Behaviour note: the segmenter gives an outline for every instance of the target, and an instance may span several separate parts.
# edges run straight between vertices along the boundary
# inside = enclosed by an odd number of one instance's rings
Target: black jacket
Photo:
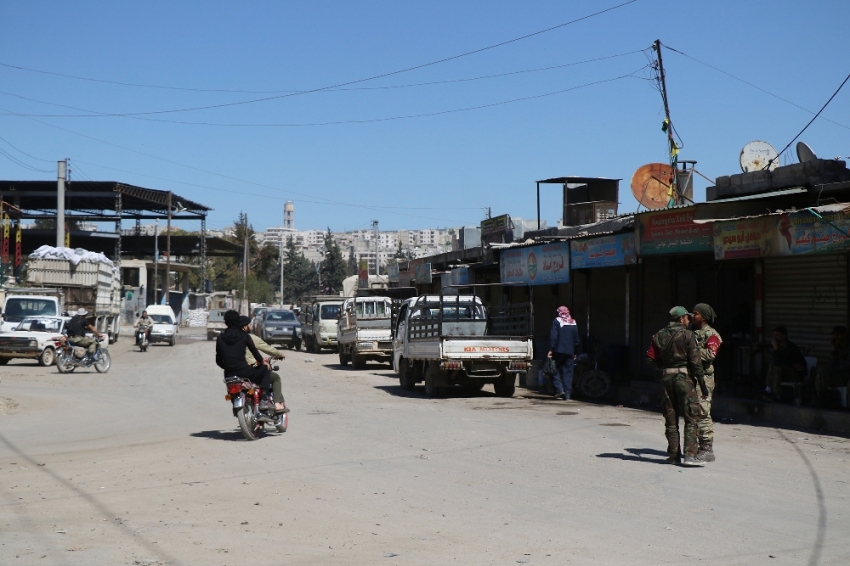
[[[579,345],[579,337],[576,324],[568,324],[561,326],[557,319],[555,319],[550,330],[549,350],[554,353],[565,354],[571,356],[576,355]]]
[[[216,349],[216,364],[227,372],[240,372],[247,369],[253,369],[246,361],[245,351],[247,347],[259,364],[263,364],[263,358],[251,339],[250,335],[239,328],[235,327],[229,327],[217,338]]]

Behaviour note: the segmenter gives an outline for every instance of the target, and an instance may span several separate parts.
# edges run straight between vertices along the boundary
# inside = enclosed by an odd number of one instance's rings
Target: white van
[[[145,308],[149,317],[153,320],[154,324],[150,334],[150,343],[165,342],[171,346],[175,345],[178,328],[177,320],[173,309],[168,305],[149,305]]]

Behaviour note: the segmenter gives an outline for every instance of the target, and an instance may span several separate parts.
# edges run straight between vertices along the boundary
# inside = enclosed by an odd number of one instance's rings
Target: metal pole
[[[375,248],[376,252],[375,261],[375,275],[378,276],[379,274],[379,255],[378,257],[379,242],[378,220],[373,220],[373,228],[375,240]]]
[[[169,294],[170,290],[170,272],[171,244],[170,234],[172,213],[172,192],[168,191],[167,204],[168,208],[167,213],[167,252],[165,282],[165,289],[163,299],[165,305],[170,305],[170,298]]]
[[[658,69],[660,80],[661,92],[665,114],[668,139],[668,154],[669,152],[672,171],[672,176],[670,183],[672,194],[668,206],[682,204],[682,200],[677,186],[675,186],[677,173],[677,160],[675,151],[676,147],[674,138],[672,122],[670,118],[670,113],[666,88],[666,81],[662,58],[661,47],[661,42],[657,39],[653,45],[657,55]]]
[[[57,208],[56,231],[56,247],[63,247],[65,243],[65,186],[67,166],[67,160],[58,161],[57,196]]]
[[[244,232],[243,261],[243,274],[242,297],[240,307],[240,312],[250,316],[250,305],[246,305],[245,301],[246,297],[247,280],[248,274],[248,259],[249,255],[248,250],[248,217],[246,213],[245,217]]]
[[[539,230],[541,229],[540,208],[540,183],[538,182],[536,183],[537,193],[537,229]]]
[[[284,305],[284,270],[283,247],[283,232],[281,232],[280,247],[279,246],[280,266],[280,306],[283,307]]]
[[[155,246],[154,269],[153,301],[154,304],[158,302],[157,298],[157,294],[159,283],[159,259],[158,236],[158,227],[159,219],[155,219]]]

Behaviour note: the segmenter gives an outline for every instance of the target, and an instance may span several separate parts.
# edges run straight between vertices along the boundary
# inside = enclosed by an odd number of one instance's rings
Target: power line
[[[547,28],[512,39],[437,60],[363,78],[303,91],[276,95],[247,100],[203,106],[133,113],[126,114],[126,116],[145,116],[215,109],[251,104],[302,95],[315,93],[367,82],[433,66],[488,51],[540,35],[599,16],[637,2],[640,0],[629,0],[620,4]]]
[[[39,117],[46,118],[65,118],[124,117],[147,121],[188,125],[214,126],[218,127],[279,128],[312,127],[352,124],[376,123],[437,116],[478,110],[557,95],[587,87],[629,78],[641,78],[633,76],[647,67],[644,66],[630,73],[609,79],[604,79],[550,92],[474,106],[432,112],[380,118],[345,120],[305,123],[224,123],[148,118],[133,114],[115,114],[95,113],[91,115],[71,115],[19,113],[6,111],[7,115],[31,118]],[[88,110],[36,100],[31,98],[0,91],[0,93],[47,105],[64,107],[87,112],[95,112]]]
[[[699,60],[679,50],[673,48],[668,45],[662,44],[668,49],[701,65],[708,67],[750,87],[810,114],[814,114],[814,112],[787,99],[758,86],[750,82],[740,78],[726,71],[708,63]],[[822,119],[836,125],[849,130],[850,126],[840,123],[828,118],[824,117]]]

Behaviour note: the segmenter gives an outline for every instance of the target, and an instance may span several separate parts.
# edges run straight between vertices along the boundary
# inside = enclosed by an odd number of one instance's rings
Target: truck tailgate
[[[519,338],[514,339],[500,337],[486,338],[464,339],[447,338],[443,340],[443,354],[444,358],[461,359],[476,359],[511,360],[530,360],[533,356],[531,339]]]

